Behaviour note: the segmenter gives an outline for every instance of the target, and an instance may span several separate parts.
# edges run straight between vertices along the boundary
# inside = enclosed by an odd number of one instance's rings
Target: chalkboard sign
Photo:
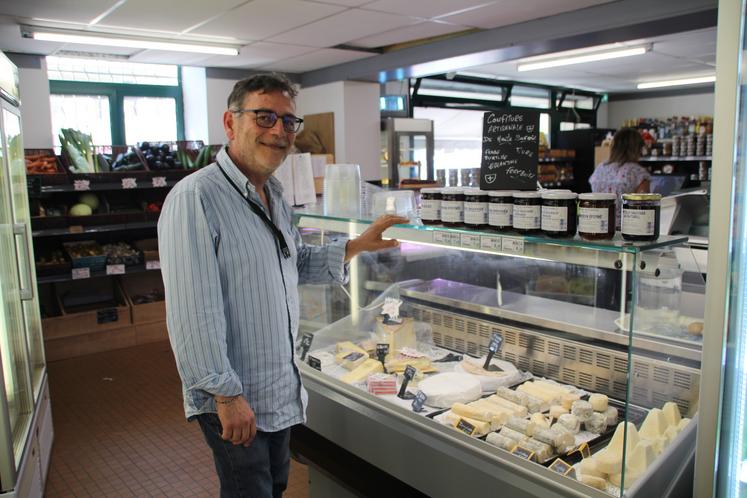
[[[536,461],[536,457],[535,452],[532,451],[519,445],[511,451],[512,454],[524,459],[532,461]]]
[[[456,428],[461,431],[468,435],[470,435],[474,434],[475,430],[475,426],[471,424],[463,419],[460,418],[457,424]]]
[[[573,467],[566,462],[559,458],[558,458],[550,465],[549,469],[561,475],[567,476],[575,478],[575,472]]]
[[[480,188],[484,190],[536,190],[537,186],[539,131],[539,113],[535,111],[494,111],[484,113]]]
[[[308,358],[308,363],[311,367],[320,371],[322,370],[321,363],[321,361],[317,358],[313,356],[310,355],[306,358]]]
[[[378,343],[376,346],[376,353],[378,361],[379,361],[384,365],[386,357],[389,353],[390,346],[389,343]]]
[[[300,358],[303,362],[313,341],[313,335],[307,333],[302,336],[301,343],[301,354]]]
[[[412,407],[413,411],[418,412],[422,412],[424,403],[427,399],[427,395],[422,391],[418,390],[412,403]]]

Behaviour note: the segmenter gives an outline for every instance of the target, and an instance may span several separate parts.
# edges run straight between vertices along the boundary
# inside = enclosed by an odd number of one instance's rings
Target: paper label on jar
[[[561,232],[568,230],[568,208],[565,206],[542,206],[541,213],[542,213],[541,226],[543,231]]]
[[[488,211],[487,202],[464,202],[464,223],[470,225],[485,225],[488,221]]]
[[[542,226],[540,222],[541,216],[541,206],[532,206],[514,205],[513,212],[513,227],[521,229],[538,229]]]
[[[489,203],[489,212],[488,216],[489,220],[489,225],[493,226],[504,227],[508,226],[509,227],[513,225],[513,204],[499,204]]]
[[[461,201],[450,201],[442,200],[441,205],[441,221],[449,223],[463,223],[463,213],[464,203]]]
[[[436,221],[441,220],[441,200],[437,199],[432,200],[422,200],[421,203],[420,218],[424,220],[434,220]]]
[[[609,214],[610,210],[607,208],[589,208],[581,207],[579,211],[578,225],[578,231],[583,233],[596,234],[607,234],[609,229]]]
[[[649,236],[654,235],[655,225],[655,210],[649,209],[645,210],[627,209],[623,209],[622,216],[622,233],[630,235],[634,235]]]

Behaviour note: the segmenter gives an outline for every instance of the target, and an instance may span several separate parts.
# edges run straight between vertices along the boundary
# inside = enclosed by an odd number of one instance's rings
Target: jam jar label
[[[578,231],[583,233],[596,234],[607,234],[609,229],[609,216],[610,210],[606,208],[585,208],[583,207],[579,209],[579,216],[578,220],[579,224]]]
[[[656,212],[652,209],[640,210],[642,209],[623,209],[622,218],[622,233],[630,235],[636,235],[649,236],[654,235],[655,225],[655,218]]]
[[[483,225],[487,224],[488,218],[488,210],[486,202],[464,202],[464,223],[471,225]]]
[[[541,227],[543,231],[559,232],[568,230],[568,209],[565,205],[561,207],[557,206],[542,206],[541,214],[542,212]]]
[[[497,226],[501,227],[513,225],[513,209],[514,205],[511,203],[499,204],[489,203],[489,224],[492,226]]]
[[[432,199],[430,200],[422,200],[421,203],[420,218],[426,220],[441,220],[441,199]]]
[[[539,229],[541,226],[540,222],[541,206],[530,206],[514,205],[513,212],[513,224],[514,228],[523,229]]]
[[[441,205],[441,221],[449,223],[463,223],[463,210],[464,206],[462,201],[450,201],[442,200]]]

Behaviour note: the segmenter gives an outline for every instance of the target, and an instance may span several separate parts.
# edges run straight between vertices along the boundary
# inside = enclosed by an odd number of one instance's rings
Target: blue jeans
[[[290,428],[275,432],[264,432],[258,431],[250,446],[236,445],[221,438],[222,427],[218,416],[212,412],[196,416],[208,444],[212,450],[221,488],[220,493],[221,498],[245,497],[250,498],[280,498],[287,486],[290,462]]]

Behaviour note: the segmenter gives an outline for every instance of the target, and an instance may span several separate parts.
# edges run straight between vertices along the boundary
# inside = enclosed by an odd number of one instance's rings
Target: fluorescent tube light
[[[189,43],[158,41],[159,40],[103,36],[32,30],[32,38],[39,40],[56,42],[106,46],[160,50],[234,56],[238,55],[238,49],[231,47]]]
[[[716,75],[710,75],[712,76],[697,77],[678,79],[658,81],[639,83],[637,86],[638,89],[646,89],[666,87],[674,86],[689,85],[716,82]]]
[[[624,47],[619,49],[603,51],[573,56],[555,58],[534,62],[519,64],[517,68],[519,72],[535,70],[556,67],[584,63],[603,60],[625,57],[645,54],[648,50],[648,47],[642,46],[637,47]]]

